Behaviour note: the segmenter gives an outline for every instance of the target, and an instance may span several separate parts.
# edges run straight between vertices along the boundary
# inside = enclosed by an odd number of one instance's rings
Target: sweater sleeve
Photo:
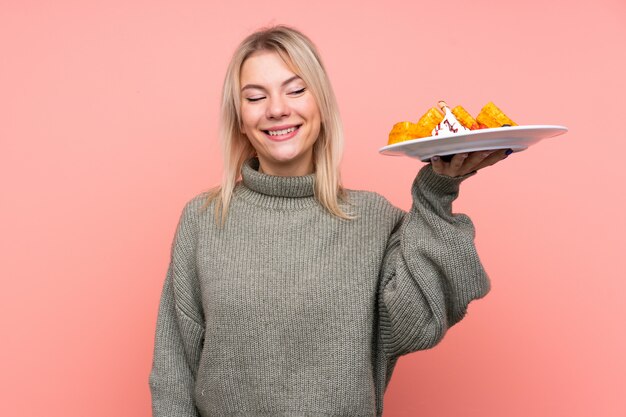
[[[195,270],[195,212],[189,203],[184,210],[178,225],[171,252],[171,258],[162,293],[157,320],[153,362],[149,380],[152,397],[153,417],[199,417],[194,401],[194,390],[196,374],[202,350],[204,337],[203,314],[200,299],[200,293]]]
[[[389,357],[395,357],[415,351],[433,347],[441,340],[448,328],[462,319],[470,302],[487,294],[490,287],[488,278],[479,260],[474,243],[475,230],[471,221],[465,214],[452,214],[452,201],[457,198],[460,182],[469,176],[454,178],[436,174],[428,164],[418,174],[412,186],[413,205],[390,237],[384,260],[379,294],[380,330],[385,352]]]

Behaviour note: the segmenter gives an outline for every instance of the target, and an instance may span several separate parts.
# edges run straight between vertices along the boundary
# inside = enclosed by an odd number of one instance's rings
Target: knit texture
[[[412,186],[413,206],[407,214],[373,192],[348,191],[349,210],[358,217],[352,221],[336,218],[324,210],[313,196],[315,176],[277,177],[258,173],[258,161],[251,160],[242,169],[242,181],[237,185],[225,225],[216,225],[213,208],[201,210],[207,195],[198,195],[185,206],[177,228],[158,315],[154,358],[150,381],[154,417],[235,417],[367,417],[382,416],[383,396],[398,356],[437,345],[448,328],[463,318],[470,301],[487,294],[490,284],[475,252],[473,225],[467,216],[450,211],[462,179],[437,175],[428,164],[419,172]]]

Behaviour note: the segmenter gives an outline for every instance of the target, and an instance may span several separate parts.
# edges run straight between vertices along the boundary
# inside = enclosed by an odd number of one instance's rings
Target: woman
[[[462,318],[470,301],[485,295],[490,285],[475,250],[473,225],[467,216],[451,214],[451,202],[456,198],[460,182],[477,170],[505,158],[504,151],[456,155],[449,164],[438,158],[419,172],[412,187],[413,208],[406,214],[375,193],[342,189],[338,169],[343,138],[337,105],[327,76],[312,42],[298,31],[280,26],[252,34],[238,47],[227,72],[223,93],[221,127],[225,159],[224,175],[221,187],[192,199],[185,207],[177,229],[159,311],[153,367],[150,378],[154,416],[382,416],[384,391],[399,356],[438,344],[448,328]]]

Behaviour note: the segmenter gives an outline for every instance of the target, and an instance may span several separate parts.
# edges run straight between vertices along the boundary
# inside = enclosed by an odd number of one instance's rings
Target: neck
[[[258,172],[259,164],[258,159],[254,158],[244,163],[241,170],[242,182],[241,186],[237,187],[237,192],[239,196],[258,205],[280,209],[292,209],[316,206],[318,201],[315,198],[315,175],[297,176],[290,177],[270,175]]]
[[[312,174],[315,172],[314,165],[312,157],[308,158],[303,158],[286,162],[274,162],[259,158],[259,172],[269,175],[276,176],[289,177],[304,176]]]

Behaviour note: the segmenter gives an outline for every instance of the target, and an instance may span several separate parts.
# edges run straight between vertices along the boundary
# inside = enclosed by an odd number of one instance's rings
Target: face
[[[242,130],[256,151],[259,159],[261,171],[270,175],[291,176],[306,175],[314,172],[313,155],[313,147],[319,135],[321,123],[320,112],[315,99],[303,80],[293,72],[277,53],[269,51],[259,51],[247,58],[242,67],[240,79],[241,91],[241,100]]]

